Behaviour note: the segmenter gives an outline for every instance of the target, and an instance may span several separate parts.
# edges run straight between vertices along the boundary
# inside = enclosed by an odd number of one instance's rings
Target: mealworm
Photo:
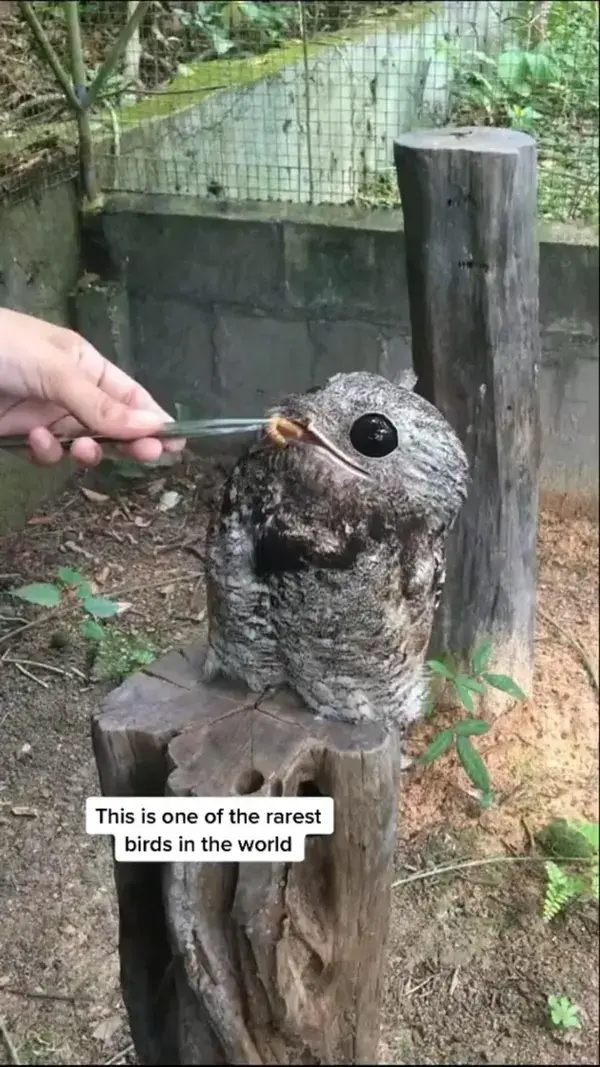
[[[267,425],[265,431],[270,440],[280,447],[284,447],[290,438],[300,438],[305,432],[303,428],[297,424],[281,416],[274,416]]]

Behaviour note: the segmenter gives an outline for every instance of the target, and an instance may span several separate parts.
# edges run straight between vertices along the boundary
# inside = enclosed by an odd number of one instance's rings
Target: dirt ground
[[[590,672],[598,672],[598,522],[594,508],[582,502],[545,498],[540,525],[540,593],[536,688],[532,704],[514,706],[479,742],[500,802],[484,814],[476,809],[467,782],[450,755],[431,767],[406,771],[401,807],[387,984],[383,1009],[382,1062],[421,1064],[598,1064],[598,910],[579,906],[546,926],[540,918],[544,879],[539,864],[512,861],[527,854],[536,830],[554,816],[598,819],[598,704]],[[207,505],[224,471],[220,465],[197,462],[156,474],[143,486],[130,482],[103,498],[85,496],[82,488],[105,488],[96,475],[80,477],[20,533],[0,540],[0,658],[0,1021],[0,1063],[11,1063],[7,1037],[22,1064],[135,1063],[119,989],[116,915],[109,840],[84,833],[84,801],[98,790],[89,734],[89,714],[113,682],[91,682],[85,641],[73,629],[69,610],[29,607],[1,592],[32,581],[52,581],[59,566],[71,566],[95,581],[98,591],[131,605],[116,623],[123,631],[138,632],[137,647],[163,649],[196,639],[203,631],[202,547]],[[549,994],[566,995],[581,1008],[582,1029],[560,1034],[549,1025],[546,999]],[[439,865],[502,854],[506,861],[431,876]],[[440,714],[414,732],[411,751],[418,753],[446,719]],[[167,489],[181,494],[171,510],[160,510]]]

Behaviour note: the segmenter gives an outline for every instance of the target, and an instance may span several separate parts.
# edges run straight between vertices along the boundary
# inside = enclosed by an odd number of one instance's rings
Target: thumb
[[[69,369],[61,369],[53,375],[51,399],[65,409],[90,431],[118,439],[131,439],[150,436],[171,421],[169,416],[160,410],[138,409],[114,399],[82,374]]]

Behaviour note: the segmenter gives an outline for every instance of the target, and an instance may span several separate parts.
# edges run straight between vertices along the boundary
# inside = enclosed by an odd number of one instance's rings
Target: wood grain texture
[[[319,721],[287,690],[255,706],[249,693],[216,682],[206,685],[197,681],[203,648],[159,659],[150,672],[133,677],[111,695],[93,719],[93,742],[103,795],[118,796],[322,795],[335,797],[334,835],[307,837],[304,863],[232,863],[114,864],[119,905],[122,987],[138,1058],[144,1064],[301,1064],[348,1064],[376,1062],[396,823],[397,746],[394,736],[371,724],[361,727]]]
[[[493,640],[493,671],[511,675],[529,695],[532,689],[536,584],[536,542],[540,453],[538,370],[540,355],[538,307],[538,243],[536,237],[536,146],[532,138],[516,131],[490,128],[418,131],[401,137],[395,143],[395,162],[403,207],[414,365],[418,378],[417,390],[441,410],[461,438],[470,462],[472,479],[467,500],[449,540],[446,585],[435,628],[433,650],[444,649],[463,656],[484,638]]]

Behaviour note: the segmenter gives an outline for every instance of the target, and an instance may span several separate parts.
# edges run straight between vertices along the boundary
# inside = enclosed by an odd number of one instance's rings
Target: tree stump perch
[[[493,645],[493,672],[510,675],[529,696],[532,690],[536,596],[536,544],[540,451],[539,403],[537,373],[540,355],[538,300],[538,245],[536,233],[536,147],[533,138],[512,130],[488,128],[413,131],[395,142],[395,161],[403,210],[416,391],[438,406],[458,434],[470,460],[472,484],[448,544],[447,579],[434,633],[433,649],[465,656],[487,638]]]
[[[256,697],[227,685],[198,682],[202,648],[170,654],[114,691],[93,718],[93,742],[103,795],[114,797],[141,796],[333,796],[335,807],[333,835],[307,837],[304,863],[264,862],[114,863],[119,907],[122,988],[137,1054],[143,1064],[347,1064],[376,1062],[396,825],[397,746],[394,738],[379,727],[318,722],[288,690],[255,704]]]

